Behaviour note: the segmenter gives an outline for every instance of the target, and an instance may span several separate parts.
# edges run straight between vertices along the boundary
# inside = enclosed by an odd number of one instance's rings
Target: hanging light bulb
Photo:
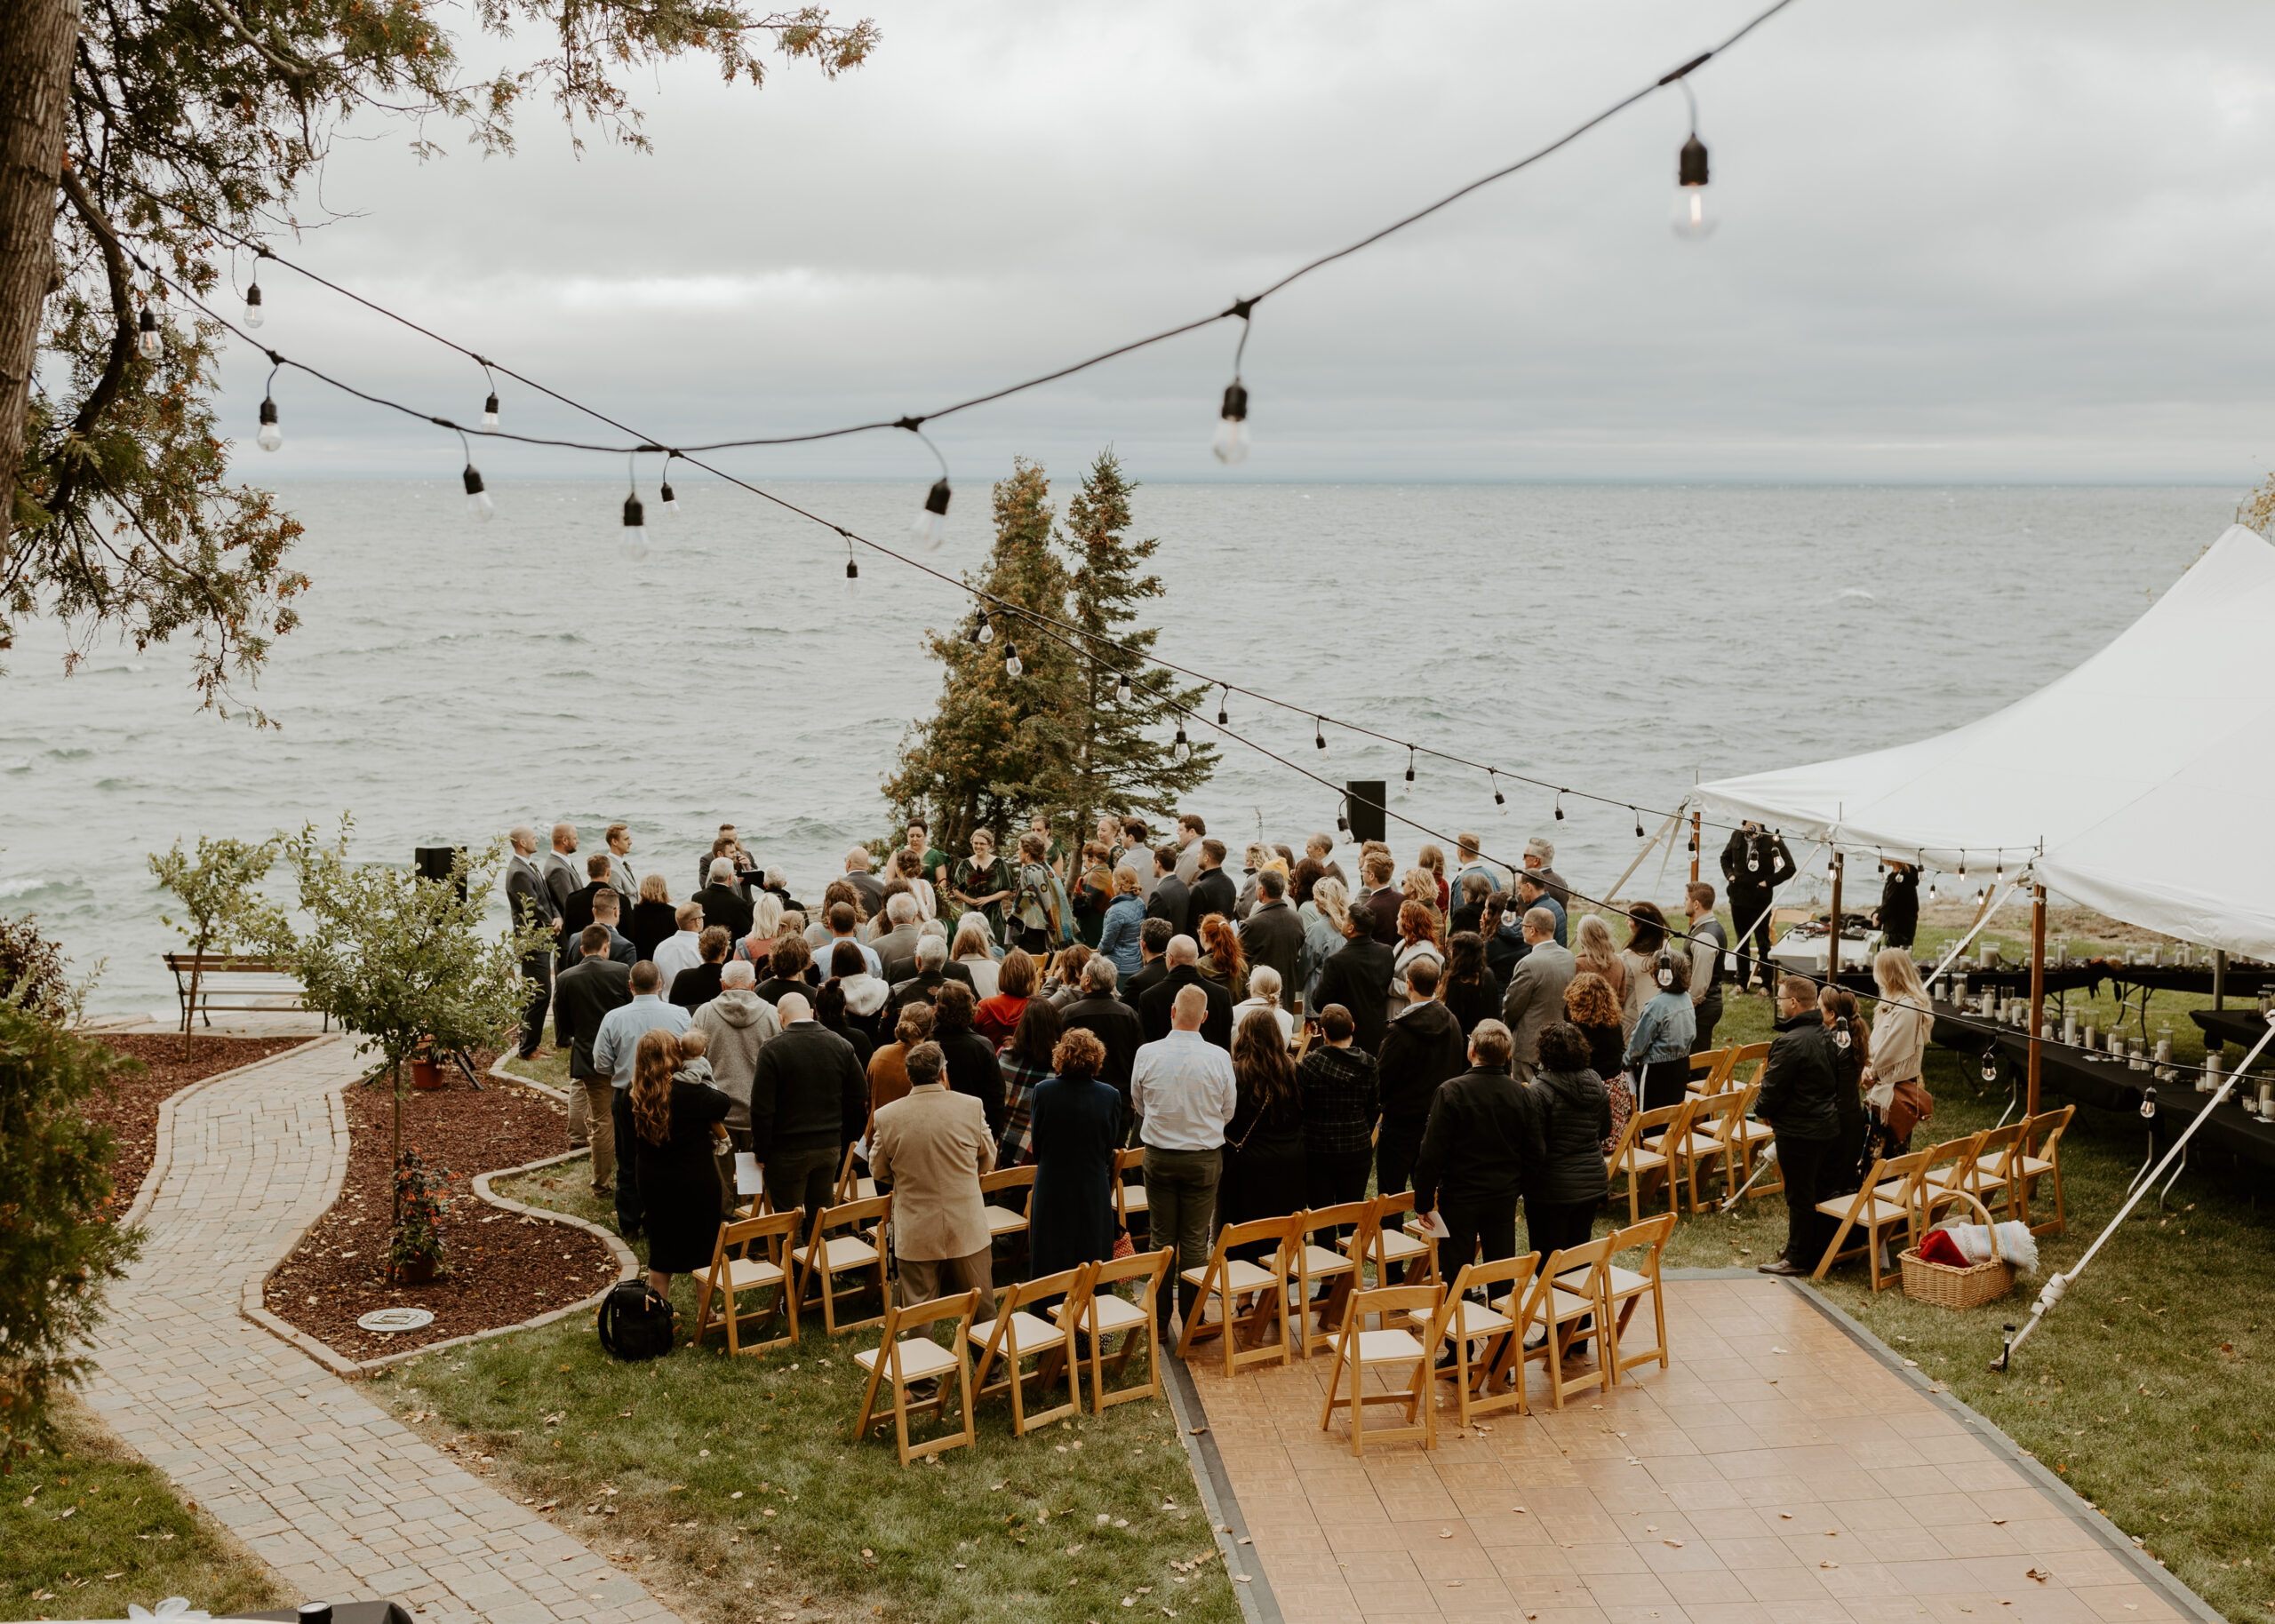
[[[255,279],[247,289],[242,321],[247,329],[258,329],[266,322],[262,291],[258,283],[256,269]]]
[[[1131,684],[1127,672],[1120,674],[1115,691],[1116,703],[1126,706],[1131,703],[1132,694]]]
[[[1244,460],[1249,450],[1249,435],[1247,423],[1248,398],[1245,387],[1236,379],[1226,386],[1223,398],[1219,420],[1212,442],[1212,450],[1218,460],[1227,465],[1235,465]]]
[[[1999,1076],[1999,1054],[1994,1047],[1985,1050],[1982,1062],[1982,1073],[1984,1081],[1987,1084],[1996,1083]]]
[[[1347,800],[1339,805],[1336,822],[1338,833],[1347,833],[1350,829],[1346,811],[1348,803]]]
[[[645,561],[650,555],[651,547],[644,523],[643,506],[635,494],[627,494],[622,511],[622,535],[619,545],[620,554],[626,561],[635,563]]]
[[[1416,782],[1415,747],[1409,744],[1409,760],[1404,774],[1405,784],[1410,785]]]
[[[978,644],[984,645],[993,642],[994,633],[987,613],[983,608],[978,613],[978,618],[972,635],[972,641]]]
[[[463,483],[467,500],[467,505],[468,515],[478,520],[488,520],[494,516],[494,504],[486,490],[483,476],[469,461],[463,472]]]
[[[859,598],[859,574],[858,562],[849,556],[845,569],[846,592],[849,597]]]
[[[1957,872],[1959,878],[1963,879],[1967,876],[1966,856],[1963,848],[1960,853],[1960,861]]]
[[[1508,816],[1505,796],[1498,787],[1497,776],[1489,771],[1489,780],[1492,785],[1494,801],[1500,816],[1504,817]]]
[[[140,311],[137,346],[140,354],[146,360],[157,361],[164,354],[164,337],[154,313],[145,305]]]
[[[910,529],[911,542],[930,550],[937,550],[944,544],[946,518],[948,512],[951,494],[949,483],[945,475],[934,482],[920,512]]]
[[[1678,182],[1672,223],[1677,235],[1696,241],[1712,234],[1717,222],[1707,211],[1706,196],[1709,182],[1708,151],[1694,131],[1679,151]]]
[[[499,399],[492,390],[486,397],[483,414],[482,424],[483,428],[493,430],[499,426]],[[669,500],[668,495],[666,499],[667,504]]]
[[[1315,747],[1321,752],[1327,748],[1323,734],[1323,719],[1315,719]]]
[[[660,483],[659,492],[663,512],[668,517],[676,517],[680,510],[673,488],[667,479]]]
[[[1557,793],[1553,809],[1554,818],[1558,821],[1564,821],[1565,816],[1561,804],[1561,795],[1563,792],[1560,789]]]
[[[1640,812],[1631,806],[1631,815],[1635,817],[1635,836],[1639,839],[1646,838],[1646,833],[1640,816]]]
[[[283,441],[277,410],[272,397],[265,396],[259,409],[257,442],[262,450],[273,452],[281,447]]]
[[[1228,725],[1228,714],[1229,684],[1223,686],[1217,719],[1217,725],[1221,727]]]
[[[1007,674],[1015,678],[1022,674],[1024,667],[1015,644],[1007,640],[1005,650],[1006,656],[1004,666]]]
[[[1185,728],[1180,720],[1172,746],[1172,757],[1177,762],[1182,764],[1190,760],[1191,746]]]

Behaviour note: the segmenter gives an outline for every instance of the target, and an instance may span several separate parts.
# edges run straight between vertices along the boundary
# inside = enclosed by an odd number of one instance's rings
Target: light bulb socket
[[[644,508],[635,494],[627,496],[622,511],[622,523],[625,528],[644,528]]]
[[[1678,179],[1680,186],[1687,187],[1706,187],[1710,182],[1708,150],[1694,131],[1680,150]]]
[[[154,333],[158,330],[158,323],[153,312],[146,306],[140,311],[139,322],[140,331],[146,334]]]
[[[272,398],[265,397],[259,407],[259,422],[263,425],[275,425],[279,421],[277,409]]]
[[[845,569],[845,576],[849,585],[858,582],[859,574],[857,561],[849,558]]]
[[[1222,419],[1236,422],[1244,421],[1248,414],[1248,393],[1242,384],[1236,380],[1227,385],[1224,394],[1220,413]]]
[[[923,506],[924,513],[944,517],[948,513],[951,493],[949,482],[945,476],[935,482],[930,488]]]
[[[263,304],[262,292],[257,280],[248,287],[245,296],[244,302],[248,309],[259,309]]]
[[[469,497],[482,494],[485,489],[483,479],[478,469],[469,463],[465,468],[462,476],[465,492]]]
[[[484,405],[484,415],[494,419],[499,410],[499,401],[494,392],[487,395]]]
[[[667,481],[661,483],[659,490],[661,501],[667,506],[675,503],[675,498],[673,489]]]

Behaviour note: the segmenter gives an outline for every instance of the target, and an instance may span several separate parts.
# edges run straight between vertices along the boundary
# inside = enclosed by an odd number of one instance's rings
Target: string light
[[[849,539],[848,547],[848,555],[845,566],[845,588],[848,597],[858,599],[860,594],[860,579],[858,561],[853,553],[852,544]]]
[[[479,357],[475,357],[483,369],[489,386],[484,403],[481,425],[485,431],[496,431],[499,421],[499,401],[496,391],[494,378],[489,363]]]
[[[1226,386],[1223,396],[1218,424],[1212,440],[1212,451],[1219,461],[1228,466],[1236,465],[1245,460],[1250,447],[1249,431],[1247,425],[1248,396],[1243,385],[1236,378]]]
[[[154,362],[160,359],[164,353],[164,337],[154,313],[146,302],[140,313],[137,347],[142,358]]]
[[[1119,705],[1126,706],[1131,703],[1132,694],[1130,680],[1127,672],[1122,672],[1119,676],[1115,690],[1115,699]]]
[[[672,457],[667,455],[662,479],[659,483],[659,494],[663,513],[667,517],[676,518],[679,513],[679,505],[668,477]],[[493,394],[491,401],[494,408],[495,399]],[[849,553],[851,545],[849,537]]]
[[[1635,824],[1634,834],[1639,840],[1646,838],[1646,832],[1641,821],[1639,811],[1632,805],[1629,809],[1635,819]]]
[[[242,319],[247,328],[257,329],[263,325],[265,319],[262,291],[258,281],[259,259],[266,256],[262,251],[256,250],[253,275],[244,297],[244,306]]]
[[[1505,796],[1499,787],[1497,782],[1497,775],[1489,770],[1489,780],[1492,786],[1494,801],[1500,816],[1505,818],[1508,815]]]
[[[1407,784],[1411,785],[1416,782],[1415,753],[1414,747],[1409,745],[1409,760],[1404,774],[1404,778]]]
[[[1171,750],[1173,760],[1180,764],[1189,761],[1191,754],[1191,745],[1181,720],[1177,729]]]
[[[280,449],[283,442],[278,410],[273,398],[274,380],[277,370],[281,369],[281,358],[276,358],[272,351],[272,360],[277,362],[273,368],[264,391],[264,398],[259,408],[257,442],[264,450],[273,452]]]
[[[1560,789],[1557,793],[1553,809],[1553,815],[1556,821],[1564,821],[1565,814],[1561,806],[1561,796],[1564,792]]]
[[[1717,222],[1706,211],[1706,195],[1709,185],[1709,154],[1696,132],[1696,107],[1695,96],[1686,76],[1681,83],[1690,115],[1690,134],[1678,154],[1678,177],[1672,225],[1675,234],[1688,240],[1700,240],[1712,234]]]
[[[1008,675],[1016,678],[1022,674],[1024,667],[1015,643],[1007,640],[1005,646],[1006,656],[1004,668]]]
[[[465,466],[462,476],[470,517],[485,521],[494,517],[494,504],[486,490],[482,474],[469,461]]]
[[[1218,726],[1222,727],[1229,725],[1228,709],[1229,693],[1229,684],[1225,684],[1220,697],[1220,703],[1216,720]]]
[[[946,520],[949,506],[951,493],[948,479],[945,475],[932,483],[920,513],[911,526],[910,536],[912,543],[936,552],[944,543],[946,537]]]
[[[1315,718],[1315,747],[1322,752],[1327,747],[1323,734],[1323,718]]]
[[[975,644],[985,645],[993,641],[994,633],[987,611],[984,608],[979,611],[971,636],[971,640]]]
[[[622,533],[619,544],[620,555],[627,561],[636,563],[643,561],[650,556],[651,547],[644,523],[644,510],[636,492],[636,466],[627,458],[633,485],[625,500],[622,511]]]

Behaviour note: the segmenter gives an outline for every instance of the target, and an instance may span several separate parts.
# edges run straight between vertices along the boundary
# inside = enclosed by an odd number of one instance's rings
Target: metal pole
[[[2213,968],[2213,996],[2215,1011],[2223,1009],[2224,1006],[2225,986],[2228,956],[2225,950],[2215,950]]]
[[[1842,880],[1844,866],[1843,855],[1836,850],[1831,857],[1831,892],[1832,927],[1829,940],[1827,973],[1825,985],[1837,985],[1840,970]]]
[[[1700,877],[1702,815],[1695,809],[1691,820],[1690,854],[1690,882],[1696,883]]]
[[[2046,961],[2046,890],[2042,885],[2033,885],[2032,948],[2029,1019],[2030,1028],[2026,1110],[2026,1117],[2034,1117],[2039,1113],[2040,1092],[2041,1043]]]

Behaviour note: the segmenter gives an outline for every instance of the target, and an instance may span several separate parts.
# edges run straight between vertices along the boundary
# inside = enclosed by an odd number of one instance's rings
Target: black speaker
[[[1351,837],[1357,842],[1386,840],[1386,820],[1384,807],[1386,801],[1386,782],[1355,780],[1345,783],[1349,803],[1347,810]]]
[[[416,872],[422,880],[442,882],[451,880],[455,858],[464,856],[465,848],[458,847],[419,847],[414,853]],[[467,894],[466,882],[462,875],[457,881],[457,891],[459,902],[465,902]]]

